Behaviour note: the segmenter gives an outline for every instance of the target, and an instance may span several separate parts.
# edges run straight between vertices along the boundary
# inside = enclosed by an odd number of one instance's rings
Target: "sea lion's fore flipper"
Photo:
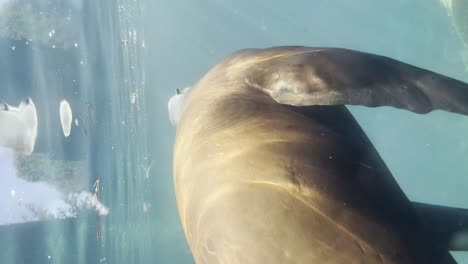
[[[432,233],[436,241],[440,243],[449,250],[454,251],[468,251],[468,209],[457,208],[451,207],[434,205],[422,203],[412,202],[421,219],[427,227],[428,231]]]
[[[263,90],[279,103],[298,106],[313,105],[362,105],[371,107],[388,106],[405,109],[418,113],[425,113],[439,109],[468,115],[468,84],[451,78],[386,57],[347,49],[331,48],[281,47],[247,52],[252,59],[254,65],[249,68],[244,81],[250,86]]]

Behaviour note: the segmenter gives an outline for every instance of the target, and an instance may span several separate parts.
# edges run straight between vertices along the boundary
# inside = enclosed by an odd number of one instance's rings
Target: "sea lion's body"
[[[372,145],[346,108],[330,100],[322,106],[294,106],[277,103],[281,99],[293,104],[277,93],[285,87],[268,91],[271,80],[260,74],[285,62],[278,61],[285,57],[297,62],[293,57],[304,51],[300,48],[281,49],[271,51],[247,51],[232,55],[213,68],[190,90],[177,131],[174,158],[175,187],[181,220],[192,252],[197,263],[406,263],[455,263],[446,249],[429,236],[409,201],[399,187]],[[288,70],[275,72],[274,80],[290,82],[298,76],[322,85],[317,88],[323,90],[339,80],[325,74],[329,80],[319,75],[302,75]],[[408,106],[405,102],[384,99],[386,104],[422,112],[430,111],[424,100],[419,100],[417,105]],[[444,108],[459,112],[467,110],[458,104]],[[359,102],[361,104],[378,106],[381,102]],[[301,94],[300,86],[296,85],[292,91]],[[378,72],[366,72],[371,76],[383,76]],[[299,62],[295,67],[303,68],[308,66]],[[317,69],[330,67],[330,65],[316,65]],[[335,71],[336,76],[343,77],[342,72]],[[287,79],[287,74],[295,74],[294,78]]]

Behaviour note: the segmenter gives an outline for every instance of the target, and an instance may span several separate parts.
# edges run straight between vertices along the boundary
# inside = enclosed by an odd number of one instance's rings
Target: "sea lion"
[[[417,211],[400,188],[370,141],[344,105],[391,106],[423,114],[438,109],[468,115],[468,85],[457,80],[386,57],[339,48],[276,47],[265,49],[245,49],[230,55],[215,66],[192,87],[185,90],[169,101],[170,118],[176,129],[173,171],[178,208],[182,224],[194,258],[197,263],[421,263],[455,263],[448,251],[447,241],[437,241],[421,219],[421,210]]]

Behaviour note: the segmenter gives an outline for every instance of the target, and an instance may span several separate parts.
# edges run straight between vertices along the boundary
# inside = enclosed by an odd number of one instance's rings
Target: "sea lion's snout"
[[[192,87],[187,87],[182,90],[182,92],[178,87],[175,92],[176,94],[169,99],[168,106],[169,118],[172,125],[172,126],[176,127],[182,115],[184,108],[185,104],[185,100],[187,97],[191,88]]]

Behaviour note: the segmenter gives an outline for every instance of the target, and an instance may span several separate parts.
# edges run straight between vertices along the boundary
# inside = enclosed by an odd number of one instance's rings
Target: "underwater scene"
[[[223,180],[235,170],[234,164],[244,164],[246,174],[258,175],[270,173],[258,164],[268,162],[277,169],[279,158],[267,151],[285,148],[266,147],[242,136],[257,133],[256,139],[272,135],[254,125],[241,130],[242,105],[227,105],[203,89],[207,87],[237,91],[245,86],[256,89],[250,99],[254,104],[245,117],[269,117],[289,111],[307,116],[308,90],[301,90],[303,82],[313,83],[324,89],[333,89],[331,100],[312,95],[312,105],[345,105],[362,129],[363,144],[373,145],[401,190],[412,203],[445,206],[431,215],[422,213],[425,230],[449,257],[438,263],[468,263],[468,209],[468,184],[468,90],[463,90],[468,82],[468,0],[362,0],[348,1],[298,0],[291,1],[229,0],[0,0],[0,263],[24,264],[139,263],[256,263],[243,248],[249,247],[261,256],[280,252],[282,257],[260,263],[303,263],[302,252],[314,252],[317,263],[417,263],[413,259],[429,259],[432,253],[411,243],[422,238],[408,238],[405,261],[389,239],[371,238],[388,229],[363,224],[375,215],[366,205],[380,203],[349,198],[351,205],[318,212],[354,240],[353,249],[330,232],[322,232],[327,238],[303,247],[306,241],[280,232],[295,228],[297,221],[307,219],[295,203],[273,192],[261,197],[269,201],[262,205],[255,199],[265,185],[277,186],[278,181],[266,182],[259,178],[252,180],[263,187],[250,187],[215,205],[217,197],[231,192]],[[316,187],[316,183],[302,182],[298,157],[308,154],[289,153],[289,163],[283,166],[294,172],[288,181],[298,188],[287,192],[303,202],[294,192]],[[407,64],[423,69],[425,74],[438,73],[437,78],[413,80],[417,91],[408,91],[405,85],[398,95],[386,88],[396,80],[396,71],[402,80],[415,79],[420,71],[407,68]],[[355,95],[339,82],[348,77],[347,84],[375,84],[385,94]],[[345,171],[337,165],[341,158],[328,154],[314,166],[332,166],[323,171]],[[333,50],[313,65],[314,55],[300,55],[325,51],[328,47],[358,51],[341,57],[339,50]],[[316,113],[334,119],[323,122],[339,131],[347,121],[336,119],[344,108],[330,114]],[[407,223],[390,211],[375,217],[377,223]],[[295,47],[262,51],[252,50],[223,59],[241,49],[264,49],[279,46],[317,47],[313,51]],[[306,225],[316,234],[327,228],[322,219]],[[348,259],[356,254],[372,256],[374,239],[377,245],[376,258]],[[294,130],[301,122],[289,126],[272,117],[275,127]],[[311,70],[313,74],[295,74],[291,65]],[[370,181],[368,187],[378,198],[381,188]],[[342,151],[348,160],[357,160],[360,154]],[[320,194],[330,192],[334,183],[325,183]],[[256,154],[236,163],[244,151]],[[381,55],[395,60],[383,60],[362,54]],[[235,211],[261,206],[262,217],[256,210]],[[358,212],[347,218],[347,207]],[[387,202],[399,213],[399,203]],[[358,165],[366,170],[371,168],[365,161]],[[224,153],[232,143],[235,153]],[[318,143],[317,148],[339,147]],[[233,92],[233,98],[243,98],[244,94]],[[254,102],[256,95],[268,101]],[[336,199],[327,195],[316,200]],[[340,217],[350,220],[338,225]],[[432,85],[435,79],[446,85]],[[208,194],[211,187],[220,192]],[[271,235],[276,241],[264,242]],[[282,205],[286,211],[274,211]],[[210,145],[220,148],[211,152]],[[254,229],[257,224],[266,230]],[[411,253],[412,249],[426,256]],[[208,122],[208,114],[215,116]]]

